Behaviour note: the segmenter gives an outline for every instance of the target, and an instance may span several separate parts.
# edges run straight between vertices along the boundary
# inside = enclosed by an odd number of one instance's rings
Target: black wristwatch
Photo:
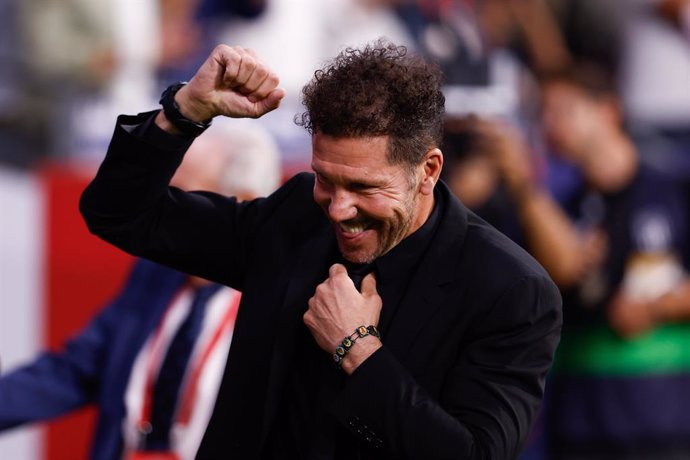
[[[186,135],[197,136],[204,132],[212,123],[212,119],[205,122],[196,122],[186,117],[180,112],[179,107],[175,100],[175,94],[188,82],[178,82],[171,85],[164,90],[159,101],[163,108],[166,118],[179,130]]]

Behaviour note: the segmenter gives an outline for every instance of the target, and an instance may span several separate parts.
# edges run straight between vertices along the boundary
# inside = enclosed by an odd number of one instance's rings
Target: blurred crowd
[[[157,108],[159,94],[170,82],[188,79],[213,46],[220,42],[251,47],[277,71],[288,94],[281,109],[259,120],[278,145],[284,165],[308,168],[309,138],[291,121],[300,104],[300,88],[325,59],[347,45],[358,45],[383,35],[439,63],[445,71],[447,115],[443,179],[464,204],[522,245],[540,261],[563,292],[565,321],[563,337],[550,379],[544,411],[524,458],[605,459],[690,458],[690,246],[687,236],[690,223],[690,0],[109,0],[0,0],[0,166],[30,170],[45,161],[101,161],[118,114]]]

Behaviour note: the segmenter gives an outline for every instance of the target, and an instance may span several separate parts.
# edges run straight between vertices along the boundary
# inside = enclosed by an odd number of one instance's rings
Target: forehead
[[[390,174],[403,169],[402,165],[393,164],[389,162],[388,149],[390,140],[388,136],[344,138],[337,138],[318,133],[312,137],[312,167],[317,173],[328,174],[365,174],[371,176],[377,176],[381,174]]]

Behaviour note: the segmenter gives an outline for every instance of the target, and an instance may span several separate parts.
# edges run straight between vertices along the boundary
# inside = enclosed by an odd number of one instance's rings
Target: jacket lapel
[[[424,255],[409,287],[384,337],[384,345],[388,348],[403,362],[407,358],[416,341],[420,339],[423,330],[433,326],[433,317],[444,304],[447,294],[444,286],[457,280],[460,275],[456,267],[467,228],[467,216],[466,209],[442,187],[441,192],[445,194],[445,210],[438,228],[430,246]]]

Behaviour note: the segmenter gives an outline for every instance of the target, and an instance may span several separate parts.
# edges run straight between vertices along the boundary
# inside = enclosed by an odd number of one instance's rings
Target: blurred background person
[[[552,376],[546,415],[552,459],[644,459],[687,458],[690,453],[690,401],[685,390],[690,382],[690,372],[683,357],[690,344],[690,306],[688,269],[681,264],[688,232],[687,200],[674,180],[644,163],[640,147],[625,129],[619,100],[609,74],[599,67],[579,62],[576,67],[552,75],[543,81],[544,127],[552,152],[571,164],[582,176],[581,188],[572,188],[567,202],[559,203],[530,175],[530,168],[524,165],[525,155],[515,155],[516,148],[504,150],[496,160],[516,208],[528,249],[538,258],[562,290],[564,301],[564,330]]]
[[[482,116],[504,118],[524,130],[532,130],[536,114],[536,73],[563,66],[569,61],[570,55],[553,12],[545,0],[527,0],[518,2],[505,0],[472,0],[450,1],[428,0],[386,0],[399,16],[413,38],[416,47],[428,57],[440,63],[446,75],[445,90],[447,111],[452,117],[470,113]]]
[[[121,292],[77,335],[59,352],[44,352],[36,360],[0,377],[0,429],[5,430],[19,425],[48,420],[91,404],[97,405],[99,412],[98,424],[92,443],[91,458],[106,459],[134,458],[135,454],[172,454],[181,459],[193,459],[212,411],[225,364],[240,296],[239,292],[141,259],[136,264]],[[196,140],[171,183],[185,190],[207,190],[236,196],[240,201],[270,194],[280,183],[280,159],[274,140],[262,130],[241,123],[230,126],[219,119],[204,137]]]
[[[29,0],[18,2],[5,1],[4,33],[16,33],[2,44],[13,47],[5,55],[6,69],[4,73],[12,77],[13,104],[0,105],[0,119],[12,124],[7,135],[19,136],[22,143],[12,150],[2,149],[0,156],[8,163],[22,167],[30,167],[45,160],[76,159],[84,161],[101,159],[111,133],[106,120],[134,108],[133,101],[148,101],[152,107],[156,107],[161,88],[161,80],[166,87],[171,78],[189,74],[188,70],[195,67],[217,40],[218,29],[234,16],[257,17],[266,5],[264,0],[239,0],[228,2],[209,0],[113,0],[102,2],[87,0]]]
[[[644,133],[646,143],[655,145],[640,153],[649,156],[644,159],[679,180],[690,196],[690,87],[687,83],[690,79],[690,3],[686,0],[549,0],[571,53],[579,59],[593,61],[606,68],[614,75],[620,89],[620,98],[629,128],[635,128],[638,138]]]
[[[163,87],[174,81],[189,78],[218,43],[220,34],[224,33],[234,19],[239,19],[249,22],[259,18],[264,12],[269,2],[265,0],[160,0],[160,59],[157,77]]]
[[[656,148],[644,159],[681,182],[687,196],[690,196],[690,84],[690,0],[636,0],[632,9],[633,14],[625,31],[622,51],[622,62],[620,73],[622,97],[626,112],[639,129],[644,129],[650,141],[656,143]]]
[[[441,176],[454,194],[470,209],[520,245],[525,246],[524,237],[513,200],[506,185],[496,161],[496,149],[513,148],[510,143],[513,139],[502,134],[503,130],[514,129],[507,127],[505,123],[489,118],[472,115],[464,117],[450,117],[445,121],[442,149],[444,156],[444,164]],[[522,163],[528,166],[529,158]]]
[[[70,0],[66,2],[53,0],[30,0],[20,2],[17,16],[23,54],[20,62],[22,75],[20,88],[25,99],[18,108],[21,112],[21,128],[26,132],[32,161],[90,153],[101,145],[93,145],[99,136],[100,112],[110,112],[109,104],[126,105],[129,97],[151,99],[152,72],[157,51],[157,6],[155,0],[136,2],[125,0],[98,2],[87,0]]]
[[[628,7],[629,17],[624,29],[620,52],[621,56],[619,73],[622,99],[629,118],[636,123],[655,129],[662,135],[668,136],[673,140],[682,140],[675,135],[684,135],[686,153],[690,146],[689,138],[690,126],[690,89],[687,83],[690,79],[690,2],[686,0],[631,0]]]
[[[22,54],[21,40],[19,38],[19,29],[18,18],[19,0],[0,0],[0,163],[6,163],[14,165],[26,164],[29,153],[26,148],[27,140],[24,133],[17,129],[21,120],[21,115],[18,111],[24,101],[20,88],[20,82],[22,77],[19,64]]]
[[[690,453],[688,438],[690,399],[684,393],[690,378],[684,357],[690,335],[690,278],[682,257],[687,248],[687,196],[674,178],[645,161],[655,154],[647,149],[656,144],[637,142],[633,133],[628,132],[611,74],[599,66],[578,61],[577,66],[549,74],[543,82],[543,125],[552,155],[543,163],[519,130],[502,120],[474,116],[448,119],[444,141],[444,178],[456,195],[474,211],[529,250],[539,259],[560,287],[564,296],[564,331],[546,401],[546,412],[538,423],[524,458],[608,459],[687,458]]]

